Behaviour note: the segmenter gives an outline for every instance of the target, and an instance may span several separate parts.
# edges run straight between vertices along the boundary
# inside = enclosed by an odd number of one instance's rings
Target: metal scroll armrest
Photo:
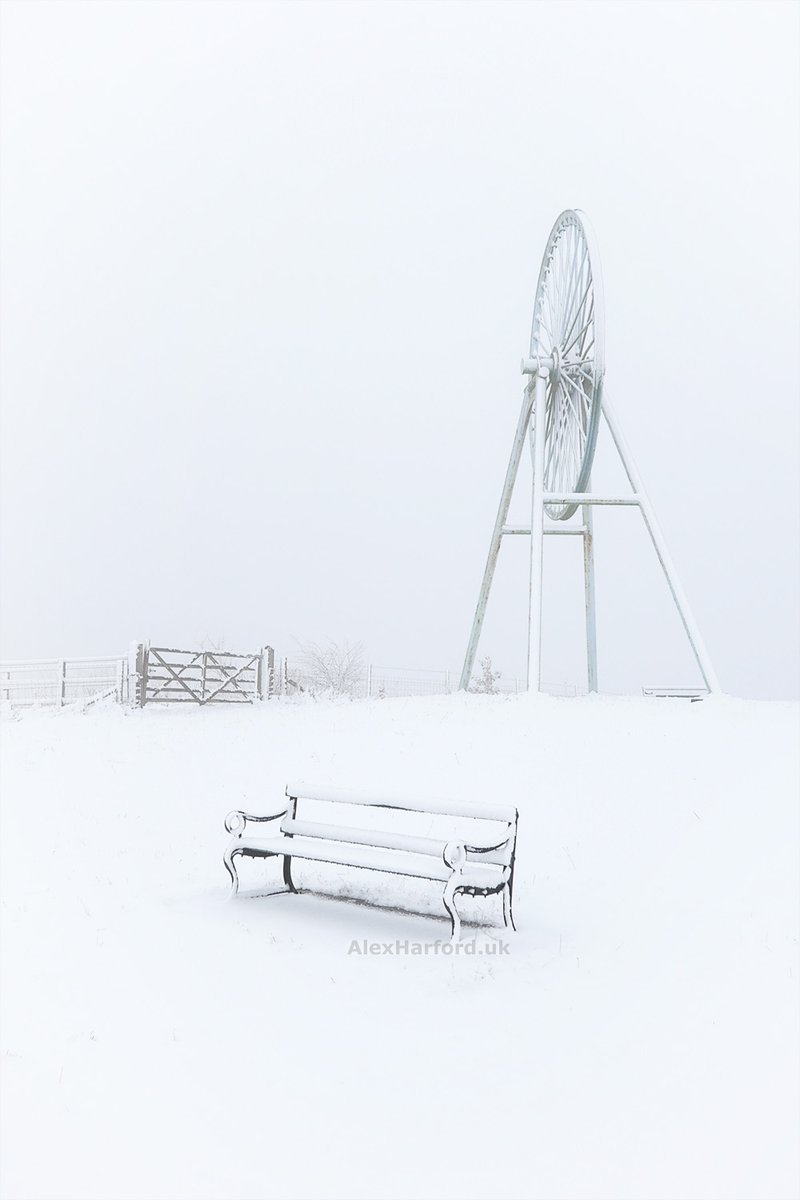
[[[498,842],[488,845],[479,845],[465,844],[465,851],[476,854],[487,853],[502,849],[509,844],[512,839],[512,834],[510,833]]]
[[[445,845],[442,856],[445,863],[456,873],[461,873],[467,864],[467,854],[482,854],[497,851],[508,845],[512,840],[512,835],[510,831],[507,836],[500,841],[490,844],[479,845],[456,841],[450,841]]]
[[[445,846],[442,853],[442,857],[445,864],[453,871],[454,875],[460,875],[467,861],[467,846],[462,842],[450,841]]]
[[[248,822],[261,823],[273,821],[284,817],[288,810],[285,808],[276,814],[262,815],[249,814],[241,810],[235,810],[228,813],[225,819],[225,829],[233,835],[241,837]]]

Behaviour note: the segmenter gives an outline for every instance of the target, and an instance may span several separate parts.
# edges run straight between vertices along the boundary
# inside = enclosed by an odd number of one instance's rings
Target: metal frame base
[[[581,536],[583,545],[588,690],[598,691],[592,506],[638,506],[708,693],[721,692],[719,682],[668,550],[652,506],[608,398],[604,392],[601,410],[633,493],[627,495],[598,495],[590,492],[556,493],[544,492],[545,402],[549,365],[539,361],[526,388],[499,505],[459,685],[462,691],[469,687],[502,537],[520,535],[531,537],[528,639],[528,690],[541,691],[542,598],[544,536],[559,535]],[[508,526],[506,522],[526,436],[530,444],[533,463],[531,526]],[[583,521],[580,526],[544,527],[545,507],[552,504],[579,505]]]

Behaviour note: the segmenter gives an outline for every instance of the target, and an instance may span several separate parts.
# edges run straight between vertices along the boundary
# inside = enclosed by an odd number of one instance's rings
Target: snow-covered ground
[[[317,1198],[624,1200],[796,1197],[798,1186],[798,707],[719,698],[699,703],[639,699],[453,696],[363,703],[275,703],[253,708],[43,711],[4,723],[2,833],[2,1181],[5,1200],[313,1200]],[[291,777],[361,789],[508,800],[520,806],[515,936],[496,924],[464,928],[480,950],[505,940],[509,954],[348,955],[352,941],[433,943],[449,937],[437,885],[297,863],[303,895],[227,900],[223,817],[232,807],[270,811]],[[354,897],[379,897],[383,909],[329,898],[345,885]],[[494,898],[463,905],[469,913],[499,917]],[[278,874],[274,865],[248,863],[252,880]]]

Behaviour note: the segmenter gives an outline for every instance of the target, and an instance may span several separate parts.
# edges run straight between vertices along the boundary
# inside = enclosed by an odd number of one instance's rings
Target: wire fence
[[[75,703],[92,703],[108,697],[122,704],[130,700],[130,679],[127,656],[108,656],[110,657],[33,660],[0,663],[0,704],[6,707],[16,708],[40,705],[59,706]]]
[[[391,698],[449,694],[459,691],[460,671],[390,667],[370,664],[351,673],[339,690],[358,699]],[[302,658],[283,658],[276,674],[275,691],[280,694],[319,694],[329,690]],[[470,690],[507,694],[519,694],[527,691],[526,680],[495,672],[490,681],[476,676]],[[576,696],[578,689],[573,683],[544,683],[541,689],[551,695]]]

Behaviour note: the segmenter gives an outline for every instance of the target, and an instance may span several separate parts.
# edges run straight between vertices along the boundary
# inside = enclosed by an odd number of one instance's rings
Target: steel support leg
[[[525,391],[506,474],[477,605],[459,685],[460,690],[466,690],[471,679],[477,648],[502,537],[502,530],[507,518],[512,494],[517,475],[530,418],[534,392],[533,387],[529,384]]]
[[[639,505],[649,534],[704,681],[710,693],[720,692],[720,686],[700,633],[692,614],[685,594],[679,582],[675,568],[653,509],[645,490],[629,449],[605,393],[602,404],[602,410],[630,484],[639,497]]]
[[[592,693],[598,691],[596,627],[595,602],[595,587],[592,505],[582,505],[584,576],[588,691]],[[591,493],[591,479],[587,483],[587,491]]]
[[[535,377],[535,397],[532,429],[533,473],[530,561],[529,623],[527,682],[528,690],[540,691],[541,679],[542,593],[544,507],[544,464],[547,370],[539,370]]]

